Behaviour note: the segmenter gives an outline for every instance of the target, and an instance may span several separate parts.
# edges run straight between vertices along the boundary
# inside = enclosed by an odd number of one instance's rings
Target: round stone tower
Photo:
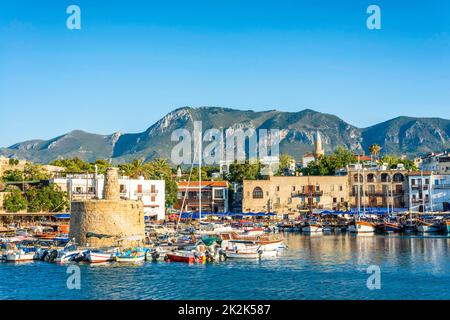
[[[141,201],[121,200],[118,173],[118,168],[107,168],[105,175],[105,182],[103,194],[103,199],[96,199],[72,202],[72,208],[70,226],[70,239],[74,238],[77,243],[82,246],[100,247],[117,245],[124,246],[136,245],[136,238],[145,238],[144,209]]]

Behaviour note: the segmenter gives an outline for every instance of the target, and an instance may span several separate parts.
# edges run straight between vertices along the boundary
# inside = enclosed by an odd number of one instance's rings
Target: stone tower
[[[72,208],[70,224],[70,239],[74,238],[79,245],[97,247],[118,245],[125,246],[135,245],[137,238],[145,239],[144,209],[141,201],[121,200],[120,195],[118,172],[118,168],[108,168],[105,174],[105,182],[103,195],[104,199],[92,199],[72,202]]]
[[[315,147],[315,151],[314,153],[316,160],[319,156],[324,155],[324,151],[322,145],[322,141],[321,136],[319,131],[316,132]]]

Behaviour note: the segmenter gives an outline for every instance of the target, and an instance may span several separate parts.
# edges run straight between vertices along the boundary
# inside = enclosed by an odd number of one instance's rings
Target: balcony
[[[309,191],[311,192],[305,191],[295,191],[291,193],[291,197],[318,197],[323,196],[323,191]]]
[[[450,184],[440,184],[438,185],[434,185],[433,189],[450,189]]]
[[[420,190],[421,188],[421,186],[419,185],[411,185],[411,189],[414,190]],[[422,188],[422,190],[427,190],[429,189],[429,185],[423,185]]]

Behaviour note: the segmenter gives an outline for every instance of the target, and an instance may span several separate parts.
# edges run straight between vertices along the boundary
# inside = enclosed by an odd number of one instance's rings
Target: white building
[[[421,159],[419,166],[419,168],[423,171],[432,171],[439,174],[445,174],[450,173],[450,155],[446,152],[442,153],[432,153]]]
[[[146,180],[143,178],[135,179],[131,179],[127,177],[120,177],[119,179],[121,198],[129,200],[141,200],[144,205],[144,212],[146,216],[153,216],[160,220],[165,220],[165,180]],[[63,191],[68,192],[71,200],[76,200],[96,198],[102,199],[103,195],[104,181],[104,175],[98,175],[96,179],[94,175],[79,174],[81,175],[69,175],[63,178],[55,178],[49,181],[59,186]]]
[[[409,199],[409,206],[412,211],[450,211],[450,174],[434,174],[429,171],[425,172],[420,172],[410,173],[408,177]]]

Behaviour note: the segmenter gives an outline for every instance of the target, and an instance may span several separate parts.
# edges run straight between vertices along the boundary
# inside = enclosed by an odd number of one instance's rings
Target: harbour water
[[[77,264],[80,268],[81,289],[68,290],[67,285],[67,269],[69,265],[35,262],[20,264],[0,262],[0,299],[130,299],[253,299],[446,299],[450,299],[450,237],[444,236],[359,235],[345,234],[316,235],[286,234],[288,249],[277,259],[266,259],[258,261],[228,261],[216,264],[146,263],[139,265],[121,265],[115,264],[97,265]],[[381,289],[371,291],[367,286],[367,268],[372,265],[379,266],[381,271]]]

